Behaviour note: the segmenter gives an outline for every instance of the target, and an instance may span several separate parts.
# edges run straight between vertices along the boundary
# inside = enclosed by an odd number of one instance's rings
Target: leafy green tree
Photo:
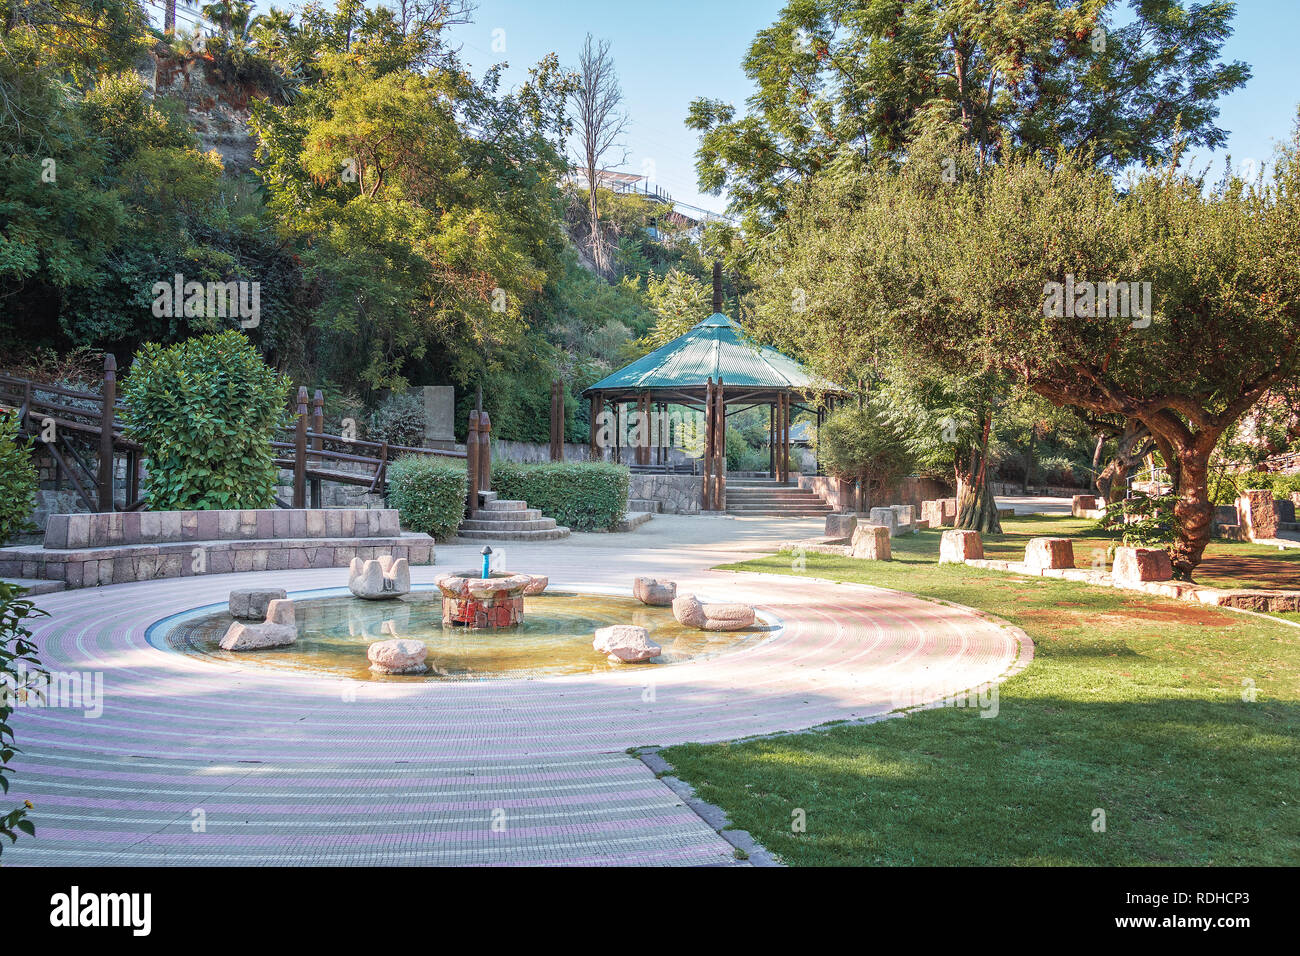
[[[139,352],[122,385],[123,420],[129,435],[142,446],[149,463],[146,479],[146,496],[151,510],[273,508],[274,490],[279,471],[270,442],[288,422],[289,381],[264,363],[247,339],[236,330],[218,334],[200,336],[166,348],[151,342]]]
[[[886,491],[911,470],[915,461],[898,434],[874,407],[846,405],[832,412],[814,434],[814,444],[818,457],[827,473],[839,478],[855,482],[858,496],[857,511],[866,511]]]
[[[687,272],[674,268],[662,277],[652,277],[647,281],[646,299],[656,318],[655,326],[638,345],[645,349],[658,348],[680,335],[708,316],[712,300],[712,288],[700,278]]]
[[[28,618],[46,615],[24,596],[27,590],[0,579],[0,792],[9,793],[10,761],[18,751],[10,721],[17,701],[11,696],[19,692],[38,693],[35,689],[27,689],[27,683],[44,673],[36,656],[37,648],[27,623]],[[22,806],[0,813],[0,837],[7,837],[13,843],[17,842],[19,833],[35,836],[35,826],[27,817],[33,806],[29,800]],[[0,853],[4,845],[0,841]]]
[[[1178,137],[1211,149],[1224,143],[1225,132],[1215,125],[1218,98],[1243,85],[1251,74],[1243,63],[1220,63],[1220,50],[1231,31],[1232,2],[1186,3],[1181,0],[1134,0],[1125,24],[1119,0],[791,0],[771,27],[758,32],[743,65],[756,87],[745,116],[725,102],[700,97],[691,104],[687,125],[702,132],[697,168],[704,189],[726,192],[751,229],[762,220],[783,213],[792,186],[835,165],[903,153],[918,134],[951,129],[986,162],[1021,148],[1052,154],[1086,147],[1100,167],[1113,171],[1133,163],[1167,160]]]
[[[6,543],[14,536],[29,529],[33,502],[38,485],[36,468],[32,461],[30,448],[18,436],[19,423],[17,413],[7,410],[0,410],[0,544]]]
[[[768,266],[761,311],[767,326],[810,325],[837,330],[812,352],[860,355],[882,341],[957,375],[1004,375],[1060,406],[1136,420],[1149,429],[1178,493],[1173,564],[1180,578],[1190,578],[1209,540],[1212,508],[1207,489],[1207,464],[1220,437],[1269,390],[1297,381],[1300,365],[1300,131],[1279,153],[1272,182],[1245,183],[1230,177],[1214,187],[1169,169],[1134,176],[1122,187],[1089,162],[1062,155],[1052,166],[1037,158],[1008,158],[990,167],[973,148],[914,150],[905,167],[881,164],[860,175],[826,178],[811,189],[775,240],[781,251]],[[792,287],[828,289],[809,298],[807,313],[791,317],[785,306]],[[945,177],[945,156],[956,156],[956,177]]]
[[[320,292],[315,323],[329,374],[359,381],[366,390],[403,385],[412,370],[446,376],[465,385],[482,381],[498,350],[513,348],[525,333],[527,311],[559,265],[558,176],[567,82],[553,56],[539,64],[519,91],[501,94],[499,69],[475,84],[442,46],[440,23],[402,26],[393,11],[340,3],[331,19],[319,8],[308,9],[293,40],[306,72],[315,78],[292,103],[255,105],[253,124],[259,136],[259,172],[280,227],[304,246],[301,256],[305,281]]]

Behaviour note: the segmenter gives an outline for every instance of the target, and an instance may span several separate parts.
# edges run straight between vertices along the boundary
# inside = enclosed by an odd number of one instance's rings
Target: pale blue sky
[[[688,104],[699,95],[731,101],[741,110],[752,89],[740,66],[754,34],[777,18],[784,0],[663,0],[641,4],[616,4],[598,0],[479,0],[474,23],[453,28],[452,34],[476,75],[498,60],[510,63],[506,81],[512,85],[524,78],[527,68],[553,50],[566,66],[574,64],[586,32],[610,40],[631,119],[627,171],[641,173],[651,161],[657,183],[677,199],[721,212],[725,199],[698,193],[693,163],[698,134],[683,126]],[[1197,163],[1213,162],[1215,175],[1229,152],[1236,165],[1249,158],[1257,164],[1271,159],[1274,142],[1289,135],[1300,98],[1295,46],[1300,34],[1300,0],[1238,0],[1234,35],[1224,47],[1224,60],[1240,59],[1251,65],[1254,76],[1243,89],[1221,100],[1219,125],[1230,132],[1228,147],[1213,154],[1199,153]],[[494,30],[500,29],[505,51],[494,52]],[[271,5],[265,0],[258,0],[259,10]]]

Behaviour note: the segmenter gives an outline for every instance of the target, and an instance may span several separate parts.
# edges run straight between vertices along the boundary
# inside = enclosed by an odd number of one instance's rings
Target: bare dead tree
[[[576,139],[573,149],[576,156],[575,166],[586,174],[588,189],[588,217],[592,258],[601,273],[608,274],[610,270],[608,251],[602,235],[598,202],[598,188],[603,171],[624,165],[629,151],[620,141],[627,130],[628,115],[620,108],[623,98],[608,40],[593,41],[592,34],[587,34],[580,54],[577,74],[578,86],[571,96],[573,126]],[[606,164],[606,157],[621,151],[618,162]]]

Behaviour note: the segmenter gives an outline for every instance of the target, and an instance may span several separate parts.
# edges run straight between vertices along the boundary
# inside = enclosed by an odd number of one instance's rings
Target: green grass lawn
[[[973,709],[943,708],[868,725],[839,725],[820,731],[731,744],[673,746],[664,754],[684,779],[784,861],[798,865],[1300,864],[1300,630],[1271,620],[1125,591],[935,563],[939,531],[895,538],[893,562],[868,562],[816,554],[807,555],[807,575],[891,587],[982,609],[1023,627],[1036,644],[1034,663],[1000,687],[997,717],[983,718]],[[1015,519],[989,550],[1029,533],[1048,533],[1049,519]],[[729,566],[741,570],[794,573],[787,553]],[[806,816],[806,833],[792,832],[797,810]],[[1105,833],[1092,829],[1097,809],[1105,810]]]

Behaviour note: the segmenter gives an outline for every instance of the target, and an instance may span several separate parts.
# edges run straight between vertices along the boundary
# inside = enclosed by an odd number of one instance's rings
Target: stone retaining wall
[[[663,513],[674,514],[698,514],[700,510],[702,480],[701,476],[649,473],[631,473],[629,480],[629,499],[660,501]]]
[[[158,544],[195,541],[264,540],[295,538],[357,538],[400,535],[399,513],[392,509],[264,509],[260,510],[230,510],[106,513],[55,515],[49,519],[44,542],[45,549],[73,549],[120,545]]]
[[[389,509],[281,509],[77,514],[51,515],[43,544],[0,549],[0,576],[64,581],[69,588],[218,573],[336,567],[346,567],[353,558],[371,559],[386,556],[405,558],[413,565],[431,564],[434,559],[434,542],[428,535],[401,533],[397,511]]]

